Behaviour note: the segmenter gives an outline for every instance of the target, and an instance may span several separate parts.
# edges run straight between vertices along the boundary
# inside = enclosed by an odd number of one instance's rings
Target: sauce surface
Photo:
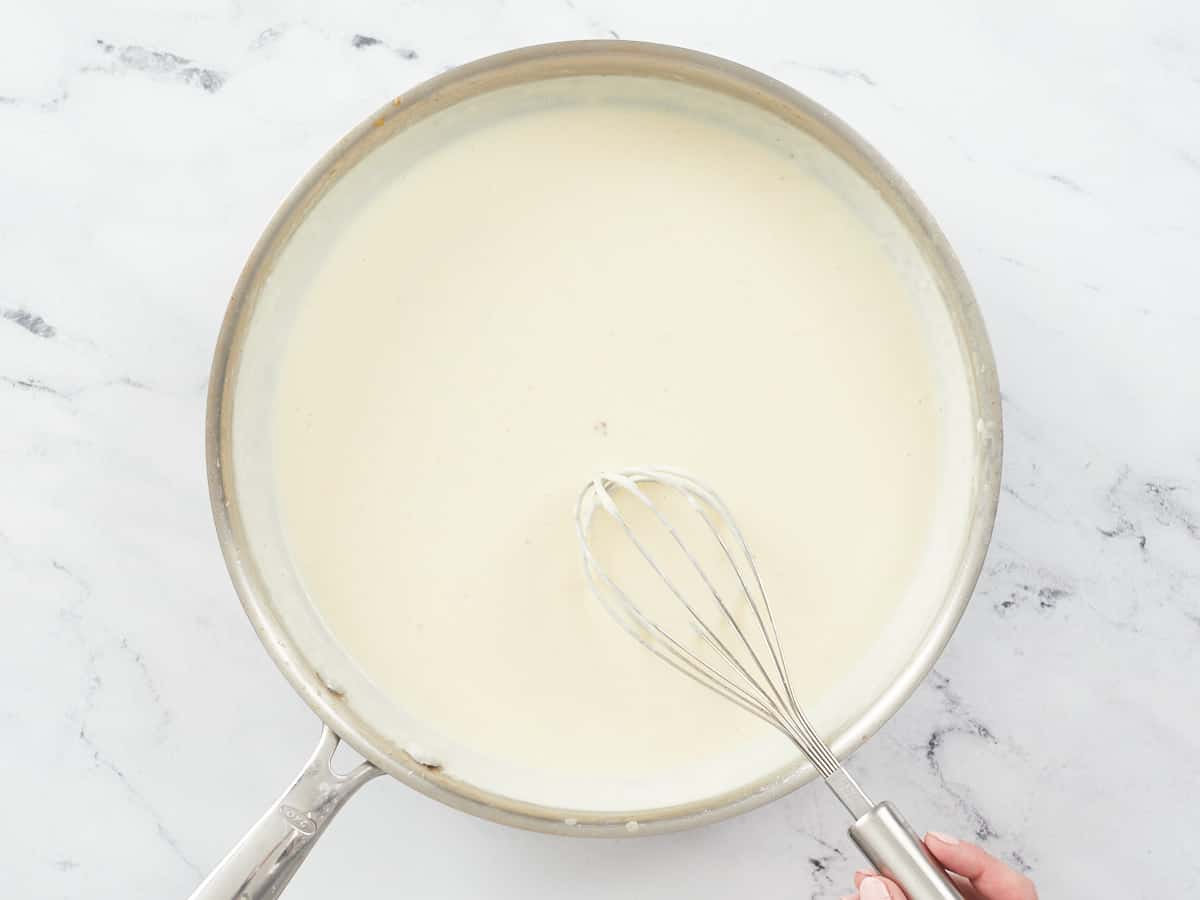
[[[297,571],[332,632],[377,686],[436,733],[434,755],[449,768],[457,745],[502,768],[541,774],[561,787],[536,800],[618,809],[645,808],[714,795],[761,776],[796,756],[783,737],[666,667],[625,635],[586,590],[572,515],[576,494],[596,470],[640,464],[672,465],[692,472],[722,493],[755,551],[776,614],[795,690],[821,727],[832,731],[874,699],[858,687],[865,666],[892,666],[880,637],[906,601],[929,545],[942,460],[937,379],[917,303],[880,238],[825,179],[783,148],[687,111],[612,101],[536,109],[467,128],[383,178],[338,231],[299,304],[279,373],[273,434],[283,522]],[[925,615],[942,600],[934,595],[914,614]]]

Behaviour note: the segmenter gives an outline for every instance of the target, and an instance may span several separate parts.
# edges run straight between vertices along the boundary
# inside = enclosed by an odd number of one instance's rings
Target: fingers
[[[889,880],[880,876],[860,871],[855,873],[855,884],[858,889],[858,893],[842,899],[844,900],[906,900],[905,896],[898,886]]]
[[[956,888],[965,900],[987,900],[974,889],[968,880],[959,875],[952,873],[948,873],[951,880]],[[861,885],[864,879],[871,877],[873,873],[859,869],[854,875],[854,882],[856,889]],[[855,893],[841,898],[841,900],[859,900],[859,894]],[[903,889],[899,889],[899,896],[904,897]]]
[[[981,848],[938,833],[929,833],[924,842],[935,858],[950,871],[966,878],[980,895],[987,900],[1037,900],[1037,890],[1029,879],[1005,865]]]
[[[956,885],[965,898],[981,900],[1037,900],[1037,890],[1030,880],[993,857],[980,847],[937,833],[929,833],[924,842],[935,858],[947,869]],[[853,877],[858,893],[842,900],[906,900],[904,892],[888,879],[860,869]]]
[[[947,874],[955,887],[965,900],[988,900],[976,890],[967,879],[960,875],[948,871]]]

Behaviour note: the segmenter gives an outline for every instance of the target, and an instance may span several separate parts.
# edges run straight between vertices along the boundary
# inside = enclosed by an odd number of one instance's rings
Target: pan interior
[[[246,564],[291,661],[393,769],[428,763],[438,780],[502,800],[600,814],[718,805],[799,770],[797,753],[781,736],[663,666],[617,628],[586,592],[571,519],[574,496],[593,471],[646,462],[692,470],[723,493],[755,551],[773,601],[796,690],[822,732],[845,748],[864,736],[859,726],[927,647],[931,626],[951,608],[976,494],[979,446],[977,403],[957,313],[927,252],[871,181],[805,129],[731,96],[670,79],[576,75],[507,86],[452,104],[391,133],[351,166],[340,166],[273,237],[269,265],[241,313],[230,389],[230,461]]]

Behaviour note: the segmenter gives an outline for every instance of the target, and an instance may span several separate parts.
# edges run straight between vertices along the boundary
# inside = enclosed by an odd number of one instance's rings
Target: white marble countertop
[[[848,120],[905,174],[947,231],[975,285],[999,359],[1007,428],[1004,496],[990,557],[975,600],[935,675],[854,762],[865,784],[884,786],[918,824],[968,835],[1033,874],[1047,897],[1187,896],[1200,889],[1200,425],[1200,14],[1194,2],[1077,4],[1055,13],[1045,3],[953,4],[642,3],[575,0],[428,2],[236,0],[114,4],[66,1],[8,8],[0,32],[0,590],[6,625],[0,632],[0,759],[9,810],[0,864],[9,897],[182,898],[284,786],[317,737],[318,725],[260,649],[226,578],[208,514],[201,415],[212,344],[235,277],[258,232],[294,182],[341,134],[399,91],[460,62],[517,45],[585,37],[636,38],[690,46],[744,62],[794,85]],[[458,814],[385,779],[355,797],[293,883],[287,897],[839,897],[856,863],[835,801],[816,787],[719,826],[662,838],[589,843],[518,832]]]

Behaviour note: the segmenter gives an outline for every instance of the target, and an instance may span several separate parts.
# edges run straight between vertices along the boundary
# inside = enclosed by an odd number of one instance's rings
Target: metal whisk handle
[[[849,829],[849,835],[878,871],[901,886],[909,900],[962,900],[962,896],[910,826],[890,803],[884,801],[860,817]]]

